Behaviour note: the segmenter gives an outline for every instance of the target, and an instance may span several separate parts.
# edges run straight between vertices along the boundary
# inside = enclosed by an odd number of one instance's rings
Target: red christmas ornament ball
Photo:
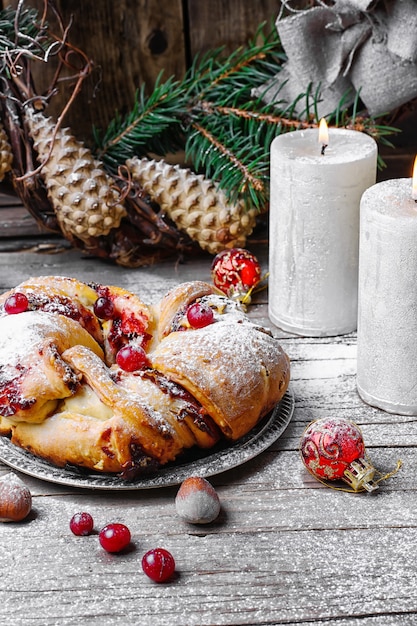
[[[245,295],[261,281],[261,267],[255,255],[243,248],[233,248],[228,250],[224,250],[216,255],[212,263],[211,270],[212,280],[215,286],[227,296],[233,298],[239,298]]]
[[[334,480],[343,479],[345,472],[353,461],[364,458],[365,452],[365,447],[361,431],[356,424],[343,418],[324,418],[312,422],[305,431],[301,439],[300,448],[302,459],[307,469],[317,478],[328,480]]]

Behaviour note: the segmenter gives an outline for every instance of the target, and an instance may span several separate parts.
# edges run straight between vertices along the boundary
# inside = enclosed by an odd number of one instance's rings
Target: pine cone
[[[119,201],[120,191],[116,188],[112,179],[105,171],[101,163],[94,159],[90,151],[80,142],[75,139],[67,128],[60,128],[53,139],[55,125],[52,119],[28,109],[25,114],[40,164],[46,161],[41,172],[47,188],[49,197],[54,209],[61,229],[66,237],[70,239],[74,236],[88,244],[90,238],[108,234],[113,228],[117,228],[126,213],[125,209]]]
[[[134,157],[126,162],[134,180],[138,182],[151,197],[172,220],[180,230],[185,231],[193,241],[197,241],[203,250],[216,254],[226,248],[245,247],[246,237],[250,235],[255,225],[257,213],[256,209],[247,210],[241,202],[234,205],[229,204],[225,195],[214,182],[177,165],[172,165],[165,162]]]
[[[6,133],[1,123],[0,124],[0,182],[3,180],[7,172],[11,170],[13,156],[10,144]]]

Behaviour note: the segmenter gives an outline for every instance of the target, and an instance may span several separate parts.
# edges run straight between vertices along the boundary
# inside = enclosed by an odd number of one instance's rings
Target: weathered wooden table
[[[131,491],[111,492],[69,488],[21,474],[33,493],[33,513],[22,523],[0,524],[0,619],[5,625],[133,625],[174,626],[295,624],[306,626],[330,624],[340,626],[406,626],[417,623],[417,508],[416,503],[417,419],[388,414],[365,405],[357,395],[355,384],[356,335],[322,339],[298,338],[273,328],[291,358],[295,412],[286,432],[270,448],[243,465],[210,478],[224,506],[219,521],[207,526],[190,526],[177,517],[174,504],[177,487]],[[181,265],[169,260],[148,268],[128,270],[84,257],[70,249],[53,255],[36,252],[10,252],[10,241],[0,253],[0,288],[1,292],[32,275],[58,274],[123,286],[141,295],[146,302],[154,302],[173,284],[192,279],[210,279],[210,258],[204,256]],[[375,466],[383,472],[391,470],[401,458],[403,469],[372,494],[351,494],[327,488],[310,476],[300,461],[298,449],[301,434],[309,420],[340,415],[361,425],[367,450]],[[71,516],[82,509],[92,513],[97,531],[111,520],[126,523],[132,531],[133,549],[125,554],[109,555],[99,545],[97,535],[76,538],[68,529]],[[141,556],[156,545],[172,551],[177,563],[177,578],[168,584],[154,584],[141,571]],[[249,310],[250,316],[267,325],[267,291],[259,293]],[[253,246],[253,250],[266,265],[266,246]],[[1,465],[1,474],[10,470]]]

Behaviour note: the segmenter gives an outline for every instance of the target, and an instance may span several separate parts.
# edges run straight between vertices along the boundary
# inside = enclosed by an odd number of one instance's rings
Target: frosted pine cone
[[[100,162],[94,159],[90,151],[80,142],[76,140],[67,128],[60,128],[53,139],[55,125],[52,119],[38,113],[28,110],[26,115],[31,135],[34,141],[34,146],[38,153],[38,159],[42,164],[46,159],[42,172],[51,202],[64,235],[70,238],[74,236],[83,241],[87,241],[92,237],[107,235],[113,228],[117,228],[126,213],[125,209],[119,201],[120,193],[115,187],[112,179],[105,172]],[[52,150],[48,159],[52,141]]]
[[[245,246],[246,238],[252,231],[255,225],[257,211],[254,209],[248,210],[240,203],[233,205],[229,204],[225,195],[214,182],[177,165],[172,165],[165,162],[134,157],[126,162],[134,180],[138,182],[151,197],[173,221],[179,229],[186,232],[192,240],[197,241],[202,249],[214,254],[228,248]]]
[[[11,170],[12,160],[13,162],[13,156],[6,132],[0,123],[0,182],[3,180],[7,172]]]

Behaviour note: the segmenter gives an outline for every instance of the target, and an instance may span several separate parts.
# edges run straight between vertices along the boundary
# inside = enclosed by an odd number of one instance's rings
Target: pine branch
[[[275,108],[272,112],[259,110],[250,110],[244,107],[240,108],[236,107],[218,106],[212,103],[208,102],[203,104],[202,108],[208,115],[221,114],[219,115],[229,116],[233,115],[248,120],[255,120],[260,123],[263,122],[274,125],[280,125],[288,131],[312,128],[318,128],[319,124],[319,117],[312,118],[308,120],[297,117],[289,117],[286,111],[278,113]],[[386,141],[385,136],[399,132],[397,128],[380,124],[378,124],[375,118],[367,117],[360,115],[350,116],[344,111],[343,119],[334,120],[334,126],[354,130],[368,134],[378,141],[382,142]],[[335,114],[334,112],[328,116],[330,124]]]
[[[190,111],[194,108],[198,109],[199,103],[209,100],[216,101],[220,99],[225,104],[232,99],[247,100],[251,99],[251,92],[253,88],[263,84],[277,72],[286,58],[275,29],[268,34],[263,33],[264,23],[259,28],[253,40],[248,43],[247,47],[240,47],[228,57],[224,57],[223,49],[211,51],[201,58],[197,55],[185,78],[184,82],[188,92]]]
[[[267,205],[269,181],[269,147],[274,137],[281,131],[274,115],[269,112],[270,107],[265,108],[260,112],[244,108],[215,106],[206,102],[201,110],[205,114],[200,116],[199,121],[193,121],[193,132],[187,135],[186,152],[187,159],[191,160],[196,168],[205,170],[207,176],[213,178],[226,193],[230,201],[235,202],[241,197],[250,205],[260,210]]]
[[[194,129],[200,131],[192,134],[187,141],[187,157],[214,178],[219,180],[219,184],[233,201],[239,196],[243,196],[247,203],[261,209],[268,197],[270,147],[274,137],[283,132],[308,128],[318,128],[319,122],[317,107],[320,96],[319,88],[313,93],[310,87],[305,94],[300,94],[293,103],[280,107],[278,101],[273,105],[264,105],[261,98],[233,106],[217,105],[211,101],[199,103],[200,122],[193,124]],[[373,117],[356,115],[360,102],[358,93],[352,110],[346,107],[342,98],[337,109],[328,118],[330,124],[367,133],[381,143],[390,145],[387,136],[399,131],[393,127],[380,124]],[[304,103],[304,109],[297,116],[294,111],[300,107],[300,103]],[[235,169],[234,176],[223,174],[229,169]],[[246,137],[246,141],[240,149],[240,137]],[[381,157],[379,157],[379,167],[385,167]],[[207,132],[206,124],[209,124],[211,131]],[[234,186],[233,191],[229,186],[232,181]],[[236,152],[241,149],[239,160]],[[214,127],[212,120],[218,120]],[[224,146],[219,148],[223,140]],[[220,122],[221,117],[226,121]],[[210,144],[207,140],[210,135]],[[202,118],[203,113],[207,118]]]
[[[186,156],[197,170],[203,170],[206,176],[214,179],[225,192],[231,203],[243,199],[249,205],[263,210],[268,201],[269,145],[279,128],[272,125],[267,129],[265,122],[256,115],[251,115],[249,108],[253,105],[252,90],[270,79],[279,69],[285,57],[275,29],[265,36],[262,24],[251,43],[245,48],[240,48],[225,59],[221,50],[207,55],[200,61],[196,60],[184,80],[188,83],[189,103],[188,107],[189,123],[185,146]],[[268,109],[263,102],[260,108],[262,113]]]
[[[282,61],[286,59],[275,30],[269,36],[261,38],[261,44],[256,43],[260,38],[260,31],[246,49],[240,48],[225,60],[217,56],[206,56],[200,64],[192,67],[187,78],[194,82],[189,91],[191,95],[189,113],[193,132],[187,135],[186,156],[198,168],[205,170],[206,175],[216,180],[232,203],[243,197],[247,205],[262,209],[267,205],[269,181],[269,154],[270,144],[275,136],[282,130],[270,105],[266,106],[262,101],[253,99],[252,90],[266,82],[279,71]]]
[[[135,155],[144,156],[151,152],[161,155],[179,150],[183,143],[181,128],[181,120],[186,112],[184,93],[180,84],[171,77],[163,84],[159,75],[153,91],[149,97],[145,97],[145,85],[138,91],[132,111],[124,119],[117,115],[109,125],[103,137],[98,129],[94,129],[94,137],[96,144],[96,155],[113,172],[129,158]]]
[[[253,187],[257,192],[265,192],[265,185],[261,176],[252,174],[252,168],[245,164],[239,157],[239,150],[236,150],[232,153],[223,142],[219,141],[205,128],[194,122],[193,127],[199,135],[203,135],[207,141],[205,144],[217,150],[221,154],[226,156],[228,161],[234,165],[236,169],[234,179],[238,178],[242,176],[243,183],[240,187],[236,189],[236,195],[244,194],[249,187]],[[233,171],[231,168],[229,173],[223,173],[223,180],[227,181],[231,179]],[[213,178],[218,178],[221,170],[213,171]],[[246,141],[246,136],[241,136],[241,145],[244,146]],[[196,163],[197,167],[200,163],[197,156]]]
[[[143,87],[139,93],[132,112],[122,120],[118,115],[109,126],[102,140],[96,132],[97,154],[113,172],[132,155],[144,156],[155,153],[163,157],[168,152],[185,149],[186,157],[195,170],[216,181],[232,203],[242,199],[249,205],[262,210],[268,202],[269,186],[270,147],[274,138],[283,132],[319,126],[318,105],[320,98],[320,89],[313,90],[309,88],[290,103],[279,100],[280,85],[279,72],[286,57],[274,27],[268,35],[264,33],[265,24],[261,26],[252,42],[224,58],[222,49],[212,51],[202,57],[196,56],[183,81],[177,82],[170,78],[165,84],[159,79],[152,94],[146,99]],[[328,116],[329,123],[366,132],[382,143],[389,144],[387,137],[397,130],[365,115],[358,115],[360,100],[358,94],[353,107],[348,107],[343,97],[334,112]],[[253,90],[269,82],[272,77],[276,77],[276,99],[273,105],[266,105],[260,97],[253,97]]]

